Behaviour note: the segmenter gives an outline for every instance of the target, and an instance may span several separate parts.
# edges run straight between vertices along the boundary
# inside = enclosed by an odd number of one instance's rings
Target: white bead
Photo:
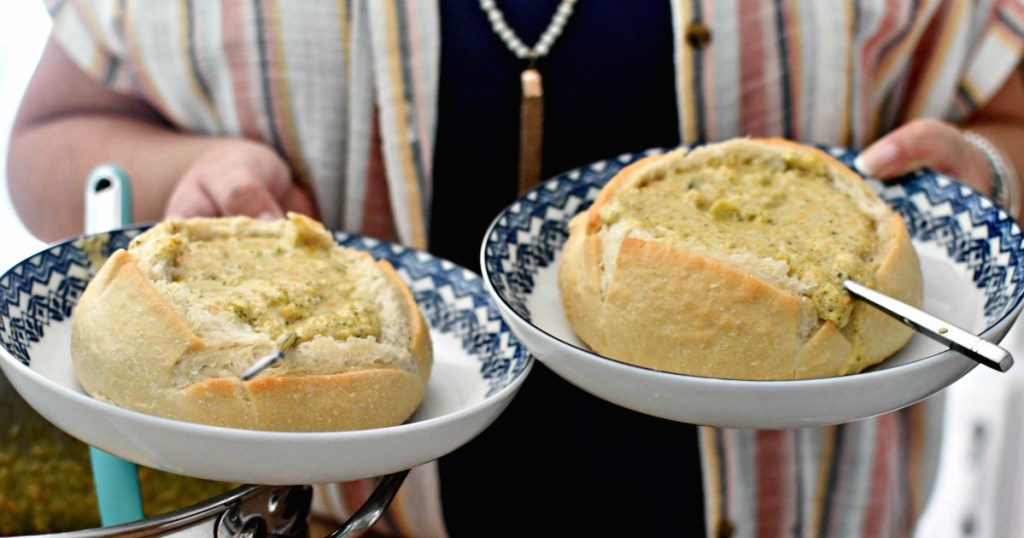
[[[577,0],[562,0],[556,10],[549,25],[541,35],[536,45],[531,49],[525,45],[508,25],[501,11],[496,5],[495,0],[480,0],[480,6],[485,13],[494,31],[510,51],[519,58],[525,58],[530,57],[537,58],[547,55],[556,39],[560,36]]]

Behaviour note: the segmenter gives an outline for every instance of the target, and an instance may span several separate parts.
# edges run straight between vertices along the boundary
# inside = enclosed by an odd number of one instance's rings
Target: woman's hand
[[[907,123],[881,138],[864,150],[855,163],[862,172],[880,179],[890,179],[909,173],[921,168],[929,168],[957,179],[985,193],[991,194],[993,186],[993,168],[985,153],[969,141],[961,130],[951,124],[932,119],[918,119]]]
[[[264,144],[242,139],[219,139],[204,152],[186,171],[170,196],[165,211],[167,218],[183,218],[201,216],[243,215],[262,218],[277,218],[290,211],[315,216],[315,208],[308,193],[293,182],[290,167],[276,152]]]
[[[1024,66],[1010,74],[999,91],[961,126],[930,119],[914,120],[889,133],[864,150],[856,164],[861,171],[881,179],[893,178],[923,167],[928,167],[951,176],[989,195],[993,193],[995,171],[985,152],[968,140],[961,129],[974,132],[985,138],[999,156],[1006,173],[1003,178],[1007,209],[1013,213],[1024,204],[1018,179],[1024,176],[1024,109],[1019,105],[1024,99]]]

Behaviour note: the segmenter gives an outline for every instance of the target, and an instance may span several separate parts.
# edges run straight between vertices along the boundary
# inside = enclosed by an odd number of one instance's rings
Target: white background
[[[44,44],[50,25],[49,19],[41,0],[0,0],[0,186],[0,259],[0,270],[6,271],[7,268],[40,249],[44,245],[28,233],[15,213],[11,204],[6,185],[6,151],[10,128],[15,110]]]
[[[1021,426],[1024,420],[1020,411],[1024,405],[1024,337],[1018,325],[1003,343],[1014,353],[1019,364],[1008,374],[999,374],[985,368],[977,368],[948,391],[945,448],[937,488],[920,529],[919,538],[971,536],[998,538],[1024,536],[1022,481],[1024,474],[1024,437]],[[0,271],[6,271],[9,267],[45,246],[26,231],[12,208],[6,187],[6,150],[11,121],[49,31],[49,21],[41,0],[0,0]],[[980,420],[990,425],[984,446],[977,446],[971,430]]]

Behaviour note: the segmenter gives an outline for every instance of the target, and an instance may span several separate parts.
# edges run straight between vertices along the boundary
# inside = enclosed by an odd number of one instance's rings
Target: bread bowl
[[[580,340],[600,355],[656,370],[700,376],[750,380],[806,379],[854,374],[887,358],[906,344],[913,330],[848,294],[841,284],[847,277],[917,307],[922,304],[924,287],[919,258],[901,217],[887,205],[861,176],[822,150],[779,138],[739,138],[653,155],[628,165],[603,186],[591,206],[571,218],[558,269],[558,289],[567,321]]]
[[[398,425],[408,419],[423,400],[434,359],[430,331],[407,285],[388,262],[375,260],[366,252],[339,246],[318,221],[293,213],[284,219],[267,221],[245,217],[199,218],[163,221],[135,237],[127,248],[113,252],[86,287],[72,315],[72,360],[79,383],[89,395],[123,407],[164,417],[226,427],[281,431],[343,431]],[[260,358],[274,351],[288,332],[295,332],[299,343],[279,362],[247,382],[241,375]]]

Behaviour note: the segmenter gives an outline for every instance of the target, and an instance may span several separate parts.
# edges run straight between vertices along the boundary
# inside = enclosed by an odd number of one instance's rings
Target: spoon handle
[[[1012,355],[1005,349],[961,328],[933,316],[914,307],[855,282],[846,279],[844,286],[853,295],[865,301],[923,334],[962,353],[973,360],[1001,372],[1006,372],[1013,364]]]
[[[297,345],[298,341],[298,337],[296,333],[292,332],[287,334],[278,345],[278,349],[260,359],[242,374],[241,379],[247,381],[253,378],[262,371],[283,359],[287,353]]]

